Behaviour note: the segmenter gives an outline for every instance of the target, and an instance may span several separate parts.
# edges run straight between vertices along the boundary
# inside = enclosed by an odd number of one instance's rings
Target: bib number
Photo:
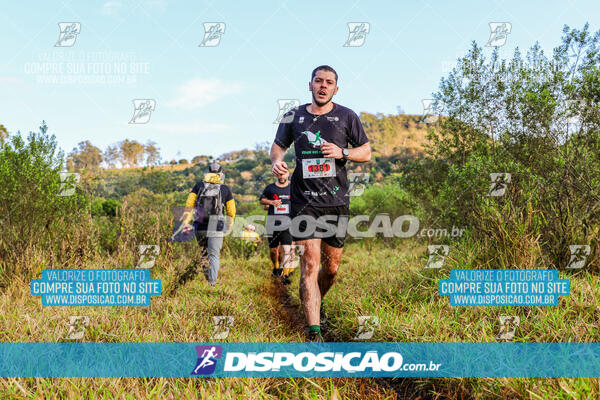
[[[274,207],[274,214],[289,214],[289,204],[281,204],[281,205]]]
[[[311,158],[307,159],[303,159],[302,161],[303,179],[319,178],[332,177],[336,174],[335,168],[335,164],[334,159],[330,158]]]

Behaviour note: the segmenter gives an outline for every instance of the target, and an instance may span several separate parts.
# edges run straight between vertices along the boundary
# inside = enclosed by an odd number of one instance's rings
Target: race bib
[[[330,158],[309,158],[307,159],[303,159],[302,162],[303,178],[306,179],[316,178],[333,177],[336,173],[335,168],[335,164],[334,159]]]
[[[289,204],[281,204],[281,205],[274,207],[274,214],[289,214]]]

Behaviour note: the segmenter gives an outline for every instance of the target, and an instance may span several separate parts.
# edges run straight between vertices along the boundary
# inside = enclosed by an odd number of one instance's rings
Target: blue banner
[[[570,295],[570,281],[566,279],[559,279],[558,271],[553,269],[543,270],[539,269],[521,270],[507,269],[489,270],[480,270],[452,269],[450,279],[441,279],[438,284],[439,295],[450,297],[450,305],[455,306],[558,306],[559,296]]]
[[[146,269],[44,269],[42,273],[42,278],[30,280],[30,293],[34,296],[41,296],[43,306],[150,306],[151,296],[161,295],[162,290],[162,284],[160,279],[150,279],[150,271]]]
[[[334,342],[328,343],[0,343],[0,376],[5,377],[576,377],[600,377],[600,343],[399,343]]]

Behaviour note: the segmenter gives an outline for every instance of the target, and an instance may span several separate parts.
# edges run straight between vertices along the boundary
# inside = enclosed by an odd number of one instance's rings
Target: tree
[[[93,170],[99,167],[103,159],[102,151],[97,147],[91,144],[92,143],[88,140],[78,143],[78,147],[73,149],[68,158],[68,165],[71,166],[74,170],[79,171],[83,169]]]
[[[0,142],[8,138],[9,134],[7,130],[4,125],[0,124]]]
[[[117,162],[118,162],[120,157],[120,153],[119,146],[116,144],[112,145],[109,145],[106,149],[104,153],[104,161],[107,167],[110,168],[116,168]]]
[[[144,145],[134,140],[125,139],[119,143],[121,159],[122,164],[128,167],[133,167],[137,166],[142,163],[145,149]]]
[[[192,158],[192,163],[194,164],[203,163],[207,163],[210,159],[212,157],[204,155],[200,155],[198,156],[194,156],[196,157]]]
[[[158,165],[160,164],[161,158],[160,154],[159,149],[156,145],[157,143],[153,141],[150,140],[146,143],[145,148],[146,160],[146,164],[151,166]]]
[[[423,161],[413,178],[414,192],[425,203],[430,202],[447,223],[469,227],[480,248],[491,250],[479,254],[481,264],[496,265],[519,265],[524,268],[539,264],[565,266],[569,258],[569,244],[581,243],[599,248],[600,203],[600,32],[589,33],[587,23],[581,31],[564,26],[561,44],[547,57],[537,42],[523,56],[517,48],[510,60],[501,60],[497,48],[487,59],[483,49],[475,43],[448,76],[442,79],[435,99],[442,102],[447,117],[441,119],[438,131],[430,130],[430,158]],[[497,198],[489,194],[491,181],[505,186],[502,196]],[[599,265],[597,249],[588,260],[588,266]],[[492,175],[511,173],[509,185]]]
[[[60,174],[64,161],[64,153],[58,149],[57,143],[54,135],[49,136],[47,124],[43,121],[38,133],[30,132],[26,140],[22,138],[19,132],[0,144],[0,227],[0,271],[0,286],[4,286],[9,278],[16,272],[25,278],[39,272],[28,249],[37,248],[45,251],[35,251],[35,257],[42,257],[51,252],[53,261],[59,263],[64,261],[55,259],[61,241],[68,241],[67,235],[72,236],[72,230],[84,207],[82,194],[78,191],[72,196],[60,196],[61,180]]]

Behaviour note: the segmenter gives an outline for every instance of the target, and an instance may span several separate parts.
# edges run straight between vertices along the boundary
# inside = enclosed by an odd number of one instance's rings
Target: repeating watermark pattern
[[[349,173],[349,186],[348,193],[345,195],[352,197],[359,196],[363,194],[366,188],[366,185],[369,183],[370,175],[369,173]]]
[[[134,108],[134,112],[129,124],[145,124],[149,122],[151,114],[155,109],[156,105],[156,101],[153,99],[133,99]]]
[[[367,35],[370,31],[370,23],[366,22],[349,22],[348,25],[349,33],[348,38],[342,47],[360,47],[364,45]]]
[[[491,184],[487,194],[488,197],[500,197],[504,195],[506,191],[508,183],[512,182],[511,181],[511,173],[491,173],[490,176]]]
[[[292,235],[300,240],[313,237],[318,238],[332,237],[373,238],[378,236],[406,238],[415,237],[429,238],[433,237],[448,238],[461,238],[466,230],[455,226],[448,228],[420,228],[420,220],[414,215],[402,215],[393,219],[386,212],[374,215],[355,215],[351,217],[342,215],[325,215],[315,218],[309,215],[299,215],[293,218],[286,215],[270,215],[268,219],[265,214],[259,214],[243,216],[236,216],[235,220],[228,216],[221,216],[211,215],[208,220],[207,233],[208,237],[223,237],[228,236],[241,237],[245,226],[249,224],[254,225],[258,234],[263,235],[267,232],[278,232],[289,229]],[[184,237],[181,220],[183,214],[187,210],[183,207],[174,207],[175,222],[172,235],[169,241],[191,241],[194,236]],[[219,228],[225,226],[227,228],[223,231]]]
[[[496,337],[497,340],[513,340],[516,330],[520,323],[520,316],[499,316],[500,324],[500,328],[499,332]]]
[[[212,340],[223,340],[227,338],[230,332],[230,328],[234,325],[234,317],[230,316],[213,316],[212,319],[213,319],[214,327],[212,335],[210,338]]]
[[[441,268],[444,264],[445,258],[449,253],[449,245],[428,245],[428,261],[424,268],[433,269],[437,269]]]
[[[358,324],[359,324],[357,332],[353,340],[368,340],[372,338],[375,332],[375,328],[379,326],[379,318],[376,316],[358,316]]]
[[[160,245],[139,245],[138,247],[140,255],[140,258],[137,265],[137,268],[150,269],[155,265],[156,258],[160,253]]]
[[[279,110],[278,115],[273,124],[286,123],[290,123],[293,121],[295,114],[294,109],[300,106],[300,99],[277,99]],[[290,111],[292,112],[284,117],[284,115]]]
[[[85,333],[85,329],[89,326],[90,319],[86,316],[69,316],[69,329],[67,335],[67,339],[74,340],[79,340],[83,339]]]
[[[566,267],[568,269],[580,269],[584,267],[586,263],[587,259],[591,252],[591,247],[588,245],[568,245],[571,253],[569,261]]]
[[[81,31],[81,24],[78,22],[62,22],[58,23],[60,32],[59,31],[59,36],[57,41],[54,47],[71,47],[75,44],[77,37]]]
[[[421,118],[421,122],[427,123],[431,124],[437,122],[441,114],[445,108],[443,101],[434,99],[422,99],[423,109],[423,113]]]
[[[566,123],[570,125],[575,125],[577,126],[581,124],[582,120],[581,110],[585,105],[585,101],[581,99],[571,99],[565,101],[565,106],[567,114]]]
[[[75,172],[59,172],[60,182],[60,186],[59,191],[57,195],[60,196],[66,197],[74,195],[76,186],[81,180],[80,174]]]
[[[291,249],[292,255],[291,253],[292,261],[289,268],[293,269],[300,268],[301,258],[304,253],[305,248],[304,245],[292,245]]]
[[[512,24],[509,22],[489,22],[490,32],[490,37],[486,45],[488,47],[499,47],[505,45],[508,37],[512,29]]]
[[[43,51],[38,53],[36,59],[23,63],[24,74],[35,76],[36,83],[49,84],[136,84],[140,76],[148,76],[151,72],[149,62],[140,61],[134,52],[108,51],[76,51],[72,49],[55,49],[51,51]]]
[[[225,33],[226,24],[223,22],[205,22],[203,24],[205,32],[204,37],[199,47],[215,47],[219,45],[221,40],[222,35]]]

